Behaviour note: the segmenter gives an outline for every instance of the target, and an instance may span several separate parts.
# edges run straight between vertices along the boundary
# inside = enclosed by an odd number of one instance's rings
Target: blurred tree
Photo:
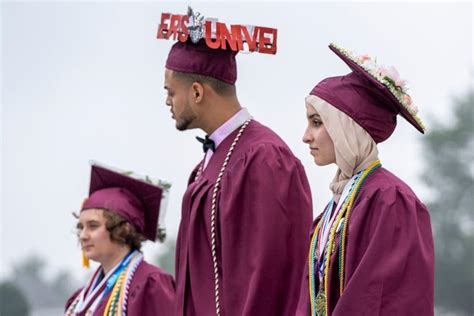
[[[33,308],[49,306],[53,304],[54,299],[49,290],[47,283],[44,278],[45,263],[43,259],[36,255],[33,254],[15,263],[12,280],[15,284],[25,295]]]
[[[15,265],[14,270],[14,275],[19,276],[19,275],[39,280],[44,272],[45,264],[44,260],[38,256],[33,254],[28,257]]]
[[[9,281],[5,281],[0,283],[0,315],[5,316],[25,316],[29,315],[29,311],[30,309],[29,304],[25,296],[19,288],[13,283]]]
[[[459,315],[474,315],[474,270],[473,266],[474,252],[474,90],[472,86],[465,97],[455,100],[453,115],[454,119],[452,123],[448,125],[435,124],[428,135],[424,139],[423,145],[426,162],[426,169],[423,175],[423,181],[434,191],[434,198],[428,205],[432,217],[435,245],[435,301],[438,310],[444,313],[455,313]]]
[[[67,299],[73,293],[74,287],[74,280],[68,272],[61,271],[55,274],[51,280],[46,280],[45,273],[46,264],[42,258],[33,254],[16,263],[14,269],[11,281],[22,291],[30,304],[32,308],[36,309],[56,307],[62,307]]]
[[[175,274],[175,260],[176,244],[176,240],[172,239],[167,239],[164,244],[161,245],[162,250],[163,249],[159,255],[156,260],[157,265],[169,273],[174,276]]]

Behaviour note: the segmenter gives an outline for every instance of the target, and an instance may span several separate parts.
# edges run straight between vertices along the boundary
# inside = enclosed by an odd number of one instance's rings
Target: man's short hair
[[[232,85],[212,77],[197,74],[180,72],[178,71],[173,71],[173,76],[177,79],[190,85],[195,82],[202,84],[207,84],[219,95],[223,96],[227,96],[235,94],[236,88],[235,90],[235,85]]]

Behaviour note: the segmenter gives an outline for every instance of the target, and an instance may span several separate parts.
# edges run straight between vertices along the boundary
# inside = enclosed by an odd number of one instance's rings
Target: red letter
[[[165,22],[170,18],[170,14],[168,13],[162,13],[161,18],[161,23],[160,23],[157,35],[158,40],[159,39],[168,39],[168,35],[167,37],[169,27],[167,23]]]
[[[275,54],[276,52],[277,44],[276,46],[277,36],[277,30],[275,29],[263,27],[258,27],[259,29],[259,52],[262,53],[271,54]],[[265,37],[266,33],[272,35],[268,37]]]
[[[237,46],[235,38],[232,37],[224,23],[219,23],[218,21],[217,26],[217,27],[221,36],[221,45],[222,49],[226,49],[227,45],[226,44],[227,41],[232,51],[237,51]]]
[[[186,14],[186,16],[182,16],[180,28],[181,32],[177,33],[179,34],[178,37],[179,41],[183,42],[183,43],[187,41],[189,33],[187,26],[188,21],[189,23],[189,18]]]
[[[246,26],[243,26],[242,29],[243,34],[246,42],[247,42],[249,49],[250,53],[251,52],[255,51],[256,47],[256,40],[257,32],[256,28],[254,28],[253,35],[253,37],[251,37],[248,30]]]
[[[205,31],[205,37],[206,43],[209,48],[216,49],[220,48],[221,43],[220,38],[219,29],[217,26],[216,31],[216,37],[215,41],[212,40],[211,35],[212,29],[212,25],[211,21],[206,21],[205,26],[206,30]]]
[[[179,15],[172,15],[171,18],[169,30],[168,37],[169,38],[170,38],[172,34],[173,36],[174,41],[177,37],[177,33],[178,27],[180,23],[181,16]]]
[[[237,42],[237,49],[240,51],[244,50],[243,49],[242,30],[241,32],[242,26],[240,25],[231,25],[231,32],[232,36]]]

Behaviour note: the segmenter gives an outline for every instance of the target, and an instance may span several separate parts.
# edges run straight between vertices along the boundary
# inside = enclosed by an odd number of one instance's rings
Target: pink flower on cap
[[[359,61],[363,63],[368,60],[370,60],[370,56],[367,54],[362,54],[364,55],[359,55],[358,60],[359,58]]]
[[[396,86],[403,89],[406,83],[406,81],[402,79],[401,79],[399,74],[395,67],[392,66],[387,68],[385,67],[380,67],[380,74],[383,78],[387,78],[392,81],[393,81]]]
[[[404,94],[406,95],[403,95],[403,100],[406,104],[410,105],[412,104],[412,100],[410,96],[408,94]]]
[[[418,107],[413,103],[412,99],[408,94],[404,94],[402,97],[402,102],[403,100],[404,105],[406,105],[407,109],[408,109],[415,114],[419,113],[418,112]]]

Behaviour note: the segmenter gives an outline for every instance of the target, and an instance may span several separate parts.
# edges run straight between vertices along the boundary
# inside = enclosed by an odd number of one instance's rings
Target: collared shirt
[[[243,108],[213,132],[209,137],[209,138],[213,140],[215,144],[216,150],[220,144],[226,138],[233,132],[242,125],[249,119],[252,117],[246,108]],[[204,160],[204,164],[203,169],[206,168],[213,154],[213,150],[207,150]]]

